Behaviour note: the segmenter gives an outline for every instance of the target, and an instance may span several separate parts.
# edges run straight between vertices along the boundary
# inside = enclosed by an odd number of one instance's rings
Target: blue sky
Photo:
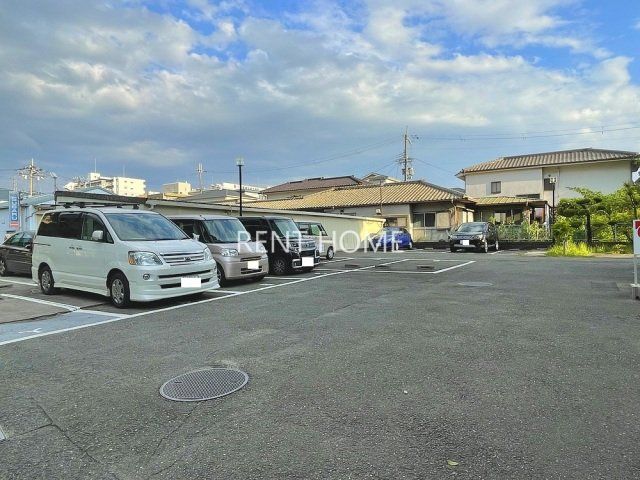
[[[207,183],[235,180],[234,157],[244,156],[247,181],[264,186],[291,179],[349,174],[363,175],[373,170],[399,176],[398,158],[404,129],[418,136],[411,148],[416,177],[447,186],[460,185],[453,174],[465,166],[504,155],[582,147],[640,150],[640,66],[637,47],[640,43],[640,5],[630,1],[522,0],[268,1],[230,0],[92,1],[61,0],[57,2],[10,2],[0,7],[0,107],[4,113],[0,121],[0,185],[10,185],[12,170],[32,159],[65,181],[89,173],[95,162],[104,175],[126,174],[146,178],[151,190],[176,179],[196,182],[195,167],[200,162],[205,165]],[[42,182],[41,190],[51,189],[51,182]]]

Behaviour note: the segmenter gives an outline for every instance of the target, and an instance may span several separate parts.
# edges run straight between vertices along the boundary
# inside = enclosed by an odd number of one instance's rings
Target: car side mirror
[[[32,243],[29,243],[25,244],[24,248],[28,250],[32,250],[33,246],[33,244]]]
[[[104,231],[102,230],[96,230],[92,232],[92,236],[91,237],[92,241],[102,241],[104,237]]]

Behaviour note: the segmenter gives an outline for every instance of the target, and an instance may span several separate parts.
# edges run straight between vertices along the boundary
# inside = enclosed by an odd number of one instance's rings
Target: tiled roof
[[[490,161],[477,164],[461,170],[457,175],[461,177],[468,173],[485,171],[520,168],[570,164],[592,162],[632,158],[640,154],[636,152],[586,148],[581,149],[530,154],[515,156],[503,157]]]
[[[542,199],[536,199],[520,197],[498,196],[492,196],[490,197],[486,197],[474,198],[470,199],[473,200],[477,206],[505,205],[523,205],[535,203],[546,203],[546,201]]]
[[[358,185],[362,183],[359,179],[353,176],[341,176],[337,177],[321,177],[289,182],[264,189],[261,193],[267,194],[271,193],[301,190],[307,190],[323,188],[330,188],[343,186]]]
[[[310,194],[300,198],[248,202],[244,205],[250,206],[279,209],[319,209],[362,206],[370,206],[382,204],[403,204],[433,202],[464,198],[464,195],[459,192],[422,181],[403,182],[379,185],[366,185],[350,187],[340,187]]]

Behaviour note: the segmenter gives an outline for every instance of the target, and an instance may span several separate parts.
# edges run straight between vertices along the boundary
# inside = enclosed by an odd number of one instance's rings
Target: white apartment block
[[[121,176],[111,177],[103,177],[99,172],[92,172],[88,174],[87,179],[71,182],[65,185],[66,190],[74,190],[78,188],[93,187],[100,187],[112,191],[115,195],[134,197],[144,197],[147,195],[146,186],[146,181],[142,179],[133,178]]]

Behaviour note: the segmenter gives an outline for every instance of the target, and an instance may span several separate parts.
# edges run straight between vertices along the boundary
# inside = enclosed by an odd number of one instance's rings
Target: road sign
[[[19,208],[19,198],[18,193],[10,193],[10,228],[16,229],[20,229]]]

